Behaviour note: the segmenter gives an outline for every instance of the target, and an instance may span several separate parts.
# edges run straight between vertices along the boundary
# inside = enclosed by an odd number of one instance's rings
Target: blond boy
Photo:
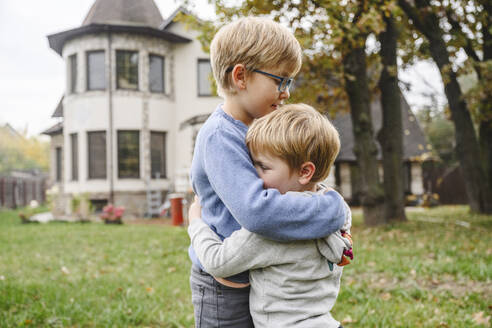
[[[229,276],[249,269],[251,285],[250,300],[250,308],[255,327],[310,327],[337,328],[340,324],[329,314],[338,294],[342,267],[329,264],[342,262],[343,252],[351,249],[351,241],[338,232],[322,239],[306,241],[276,242],[242,228],[223,241],[200,219],[200,208],[195,204],[190,213],[191,222],[188,229],[194,249],[207,272],[217,277]],[[275,188],[282,194],[298,191],[298,195],[311,196],[327,189],[318,183],[325,179],[340,148],[338,133],[328,120],[309,106],[300,104],[286,106],[254,122],[247,133],[246,142],[249,149],[256,169],[264,184],[264,188]],[[343,229],[345,233],[349,233],[351,220],[348,214]]]
[[[211,62],[219,93],[224,99],[224,103],[219,105],[202,127],[197,137],[190,175],[194,190],[202,205],[202,219],[222,240],[242,227],[273,240],[303,240],[324,237],[340,229],[345,219],[346,211],[343,200],[339,194],[333,191],[306,197],[289,194],[281,194],[277,189],[265,189],[251,161],[245,141],[245,135],[251,122],[277,109],[289,95],[289,89],[293,76],[299,71],[301,64],[301,48],[292,33],[284,27],[268,19],[250,17],[238,20],[222,28],[216,35],[211,45]],[[205,271],[191,246],[188,252],[193,263],[190,280],[196,327],[253,327],[249,310],[249,276],[247,271],[218,281]]]

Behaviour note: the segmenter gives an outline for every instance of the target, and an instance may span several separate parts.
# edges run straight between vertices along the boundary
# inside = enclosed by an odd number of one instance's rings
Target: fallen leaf
[[[385,293],[381,295],[381,299],[385,301],[389,300],[390,298],[391,300],[391,294],[389,293]]]
[[[475,313],[472,315],[473,321],[477,324],[482,325],[482,324],[486,326],[487,327],[489,327],[490,317],[491,316],[484,316],[484,312],[482,311]]]
[[[349,316],[345,317],[341,322],[343,324],[354,323],[358,322],[357,321],[353,319]]]
[[[174,267],[169,267],[167,271],[169,273],[175,272],[176,270],[176,268]]]
[[[24,321],[25,325],[30,325],[32,322],[32,320],[28,319]]]

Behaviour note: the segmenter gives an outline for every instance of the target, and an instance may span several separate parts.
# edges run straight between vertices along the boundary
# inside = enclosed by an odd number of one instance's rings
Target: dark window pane
[[[211,96],[212,94],[211,83],[212,71],[210,63],[210,60],[206,59],[199,59],[198,62],[198,95],[201,96]]]
[[[166,132],[151,132],[151,178],[166,178]]]
[[[69,56],[70,74],[70,88],[69,86],[70,93],[75,93],[77,90],[77,56],[76,54]]]
[[[71,158],[72,164],[72,180],[78,180],[78,135],[75,133],[70,135],[71,139],[71,148],[72,154]]]
[[[116,69],[117,89],[125,89],[138,90],[138,52],[132,51],[116,51]]]
[[[62,148],[60,147],[56,147],[56,181],[59,182],[62,180]]]
[[[105,67],[105,55],[104,51],[97,51],[93,52],[87,52],[87,86],[88,90],[103,90],[106,88]]]
[[[106,131],[98,131],[96,132],[88,132],[88,147],[89,169],[89,179],[106,179]]]
[[[149,86],[151,92],[157,92],[164,93],[164,58],[160,56],[150,55],[149,58]]]
[[[118,178],[139,178],[140,174],[139,159],[139,131],[118,131]]]

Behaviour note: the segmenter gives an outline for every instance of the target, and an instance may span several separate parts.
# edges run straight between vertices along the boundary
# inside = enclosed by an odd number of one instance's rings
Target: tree
[[[404,220],[403,189],[401,178],[402,146],[402,137],[400,99],[396,71],[396,31],[391,13],[397,8],[392,1],[361,1],[353,0],[344,2],[303,0],[299,1],[281,1],[267,2],[256,0],[247,0],[234,7],[227,0],[216,0],[215,5],[218,19],[221,24],[245,15],[267,15],[278,21],[288,22],[293,29],[305,52],[303,67],[300,74],[301,80],[292,96],[293,100],[309,103],[316,107],[332,113],[349,106],[352,120],[355,142],[354,153],[356,154],[359,174],[361,178],[362,200],[365,223],[371,225],[384,223],[394,220]],[[383,149],[385,176],[385,189],[380,183],[377,157],[377,147],[373,129],[370,106],[374,89],[377,88],[377,72],[368,73],[368,67],[375,72],[379,58],[367,49],[366,44],[368,36],[381,34],[386,28],[388,37],[384,48],[389,50],[385,55],[383,74],[379,84],[384,108],[384,125],[380,140]],[[211,40],[210,25],[202,25],[201,29],[207,37],[203,38]],[[383,11],[389,15],[383,22]]]
[[[48,169],[49,155],[49,143],[43,142],[33,137],[29,138],[19,135],[13,135],[0,128],[0,172],[7,172],[13,170],[24,170],[39,169],[45,171]]]
[[[391,220],[406,220],[404,205],[404,195],[402,163],[403,154],[402,115],[400,93],[398,85],[397,52],[397,46],[398,32],[395,20],[393,14],[388,11],[383,16],[385,24],[385,29],[379,36],[381,47],[380,54],[383,67],[379,82],[379,87],[381,91],[382,114],[383,120],[382,128],[378,135],[378,139],[381,145],[383,154],[384,186],[386,199],[385,206],[385,217]],[[398,130],[401,133],[393,133]]]
[[[429,44],[429,52],[440,71],[453,122],[455,127],[456,149],[457,157],[462,168],[471,209],[475,212],[492,213],[492,152],[490,148],[492,141],[492,97],[490,91],[492,84],[492,4],[488,0],[467,1],[451,0],[441,1],[417,0],[413,1],[405,0],[398,0],[399,5],[411,20],[414,27],[425,37]],[[476,86],[469,91],[467,98],[458,82],[458,74],[464,72],[469,73],[471,69],[476,74],[478,82]],[[463,64],[459,63],[457,54],[461,49],[467,56],[467,60]],[[475,131],[473,116],[478,120],[479,134]],[[482,58],[478,57],[481,51]]]

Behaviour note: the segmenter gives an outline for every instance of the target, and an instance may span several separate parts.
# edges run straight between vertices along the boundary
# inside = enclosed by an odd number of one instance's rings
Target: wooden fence
[[[28,205],[33,200],[35,200],[41,204],[45,202],[46,198],[46,177],[41,174],[35,174],[23,172],[15,172],[8,175],[0,175],[0,207],[15,208]]]

